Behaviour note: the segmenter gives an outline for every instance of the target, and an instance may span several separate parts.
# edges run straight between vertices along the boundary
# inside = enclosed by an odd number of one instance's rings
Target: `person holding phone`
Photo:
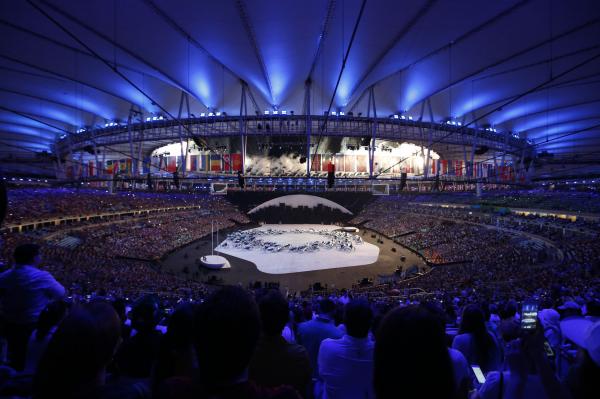
[[[501,364],[501,353],[499,345],[494,336],[487,329],[485,323],[485,317],[483,311],[476,305],[467,305],[463,311],[459,332],[455,337],[452,344],[452,348],[461,352],[470,364],[478,364],[484,373],[489,371],[498,370]]]
[[[544,337],[542,329],[537,327],[538,320],[534,328],[522,328],[520,337],[507,343],[505,349],[506,371],[500,372],[496,371],[488,373],[485,382],[472,399],[527,399],[531,398],[546,399],[570,398],[568,391],[563,387],[556,377],[544,349]]]

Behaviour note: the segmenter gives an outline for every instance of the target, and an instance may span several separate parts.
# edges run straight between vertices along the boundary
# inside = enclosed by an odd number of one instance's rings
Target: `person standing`
[[[297,334],[297,339],[298,343],[305,347],[308,352],[313,378],[318,378],[318,365],[317,361],[320,346],[323,340],[329,338],[337,339],[343,337],[343,331],[334,325],[333,315],[336,309],[335,304],[329,298],[324,298],[319,303],[317,316],[313,319],[299,324]]]
[[[17,371],[23,371],[28,340],[35,327],[40,314],[50,302],[60,299],[65,295],[65,288],[49,273],[38,269],[41,259],[39,248],[36,244],[25,244],[17,247],[14,252],[14,266],[0,275],[0,302],[2,306],[2,315],[4,327],[4,333],[8,346],[8,354],[11,365]]]
[[[373,316],[370,306],[366,300],[353,300],[345,306],[344,321],[347,332],[341,339],[326,339],[321,343],[318,358],[319,375],[324,384],[323,398],[330,399],[365,399],[374,398],[373,383],[373,361],[374,343],[368,336]]]
[[[261,320],[261,335],[258,341],[257,346],[249,366],[249,375],[250,379],[262,386],[275,387],[282,385],[289,385],[295,388],[303,397],[307,397],[309,390],[311,379],[310,363],[307,351],[303,346],[287,342],[282,336],[282,331],[289,319],[289,304],[278,290],[271,290],[262,296],[258,302]]]

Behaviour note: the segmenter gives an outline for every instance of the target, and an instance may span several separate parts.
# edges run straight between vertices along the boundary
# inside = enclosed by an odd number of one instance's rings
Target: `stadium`
[[[595,398],[600,390],[600,79],[600,4],[592,0],[516,0],[497,2],[430,0],[191,1],[141,0],[115,1],[23,0],[0,2],[0,328],[0,398],[277,398],[332,399],[417,397],[432,398]]]

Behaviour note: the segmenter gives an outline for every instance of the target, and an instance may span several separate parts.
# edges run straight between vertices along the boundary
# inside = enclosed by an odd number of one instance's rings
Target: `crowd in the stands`
[[[544,219],[529,223],[528,218],[403,204],[395,198],[376,200],[354,220],[420,253],[432,263],[460,263],[434,267],[419,277],[361,289],[283,296],[278,289],[229,287],[218,289],[159,270],[154,263],[129,258],[153,259],[210,231],[210,219],[224,226],[244,218],[223,200],[205,196],[203,211],[178,212],[145,220],[134,218],[93,225],[70,226],[47,242],[43,232],[21,234],[5,233],[2,247],[6,271],[0,275],[0,397],[67,398],[291,398],[361,399],[414,398],[596,398],[600,389],[600,249],[593,223],[576,229]],[[82,243],[73,249],[57,245],[65,235],[77,235]],[[531,233],[548,241],[523,242],[518,233]],[[532,321],[526,307],[533,304],[539,311]],[[145,237],[137,242],[127,237]]]
[[[286,298],[276,289],[225,287],[210,294],[198,294],[194,300],[166,308],[156,295],[145,295],[131,302],[97,296],[84,301],[70,301],[63,286],[49,273],[37,268],[41,260],[37,247],[28,243],[15,249],[15,267],[0,275],[0,296],[5,365],[0,366],[0,396],[44,398],[290,398],[461,398],[595,398],[600,389],[600,301],[582,288],[581,295],[566,298],[561,290],[552,290],[523,302],[508,300],[484,300],[473,290],[426,299],[405,301],[377,300],[346,291],[324,297]]]
[[[501,261],[505,263],[532,264],[546,259],[547,247],[531,244],[513,233],[480,225],[461,223],[467,219],[446,208],[438,208],[440,212],[433,212],[434,208],[409,206],[398,201],[380,200],[373,203],[352,221],[356,223],[363,223],[364,227],[374,230],[393,239],[398,243],[420,254],[431,264],[442,264],[464,262],[490,263]],[[489,243],[494,243],[492,248]]]
[[[174,250],[210,234],[214,225],[215,230],[233,226],[235,222],[245,223],[249,220],[227,201],[219,197],[176,194],[127,195],[121,194],[105,198],[104,194],[100,194],[99,201],[118,201],[122,198],[128,198],[130,209],[146,209],[158,206],[171,206],[170,199],[175,204],[194,201],[203,207],[199,210],[175,211],[147,216],[134,215],[110,221],[83,221],[77,224],[47,227],[21,234],[4,232],[2,236],[3,245],[0,249],[0,259],[6,268],[12,263],[12,251],[21,243],[35,243],[40,246],[43,257],[42,267],[55,275],[74,297],[85,297],[89,295],[136,297],[145,293],[156,293],[162,298],[172,300],[192,297],[207,290],[204,285],[191,279],[165,272],[160,269],[160,263],[152,262]],[[44,191],[50,204],[69,202],[73,204],[73,208],[95,212],[89,201],[92,193],[71,191],[68,197],[62,189]],[[66,237],[76,237],[80,244],[72,248],[62,246],[61,241]],[[37,195],[37,188],[34,193],[23,196],[32,199]],[[21,196],[26,190],[21,190],[16,196]]]
[[[529,191],[521,190],[484,191],[479,198],[474,197],[473,192],[465,193],[433,193],[408,195],[404,197],[406,201],[419,202],[440,202],[464,204],[475,204],[499,207],[505,207],[535,209],[558,210],[578,212],[600,213],[600,194],[596,191],[552,191],[544,189],[533,189]]]
[[[107,212],[120,212],[134,210],[150,209],[181,206],[201,205],[211,201],[209,196],[205,195],[180,194],[174,193],[169,194],[146,192],[116,192],[112,194],[105,190],[77,188],[24,188],[8,190],[8,212],[4,223],[8,224],[64,217],[99,214]]]

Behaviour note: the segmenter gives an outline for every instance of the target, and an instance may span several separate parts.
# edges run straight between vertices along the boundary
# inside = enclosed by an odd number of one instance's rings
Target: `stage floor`
[[[233,243],[228,239],[215,248],[217,252],[239,258],[255,264],[259,271],[270,274],[282,274],[313,271],[369,265],[375,263],[379,256],[379,247],[367,242],[355,245],[354,249],[347,251],[334,248],[320,248],[313,252],[293,252],[289,251],[269,252],[259,248],[246,249],[233,247]],[[282,234],[264,236],[264,240],[274,242],[282,246],[288,244],[295,246],[305,245],[312,242],[326,240],[318,231],[326,231],[339,230],[341,226],[329,225],[291,224],[278,224],[274,225],[264,225],[252,230],[266,230],[270,229],[287,231]],[[293,232],[298,229],[303,230],[302,234]],[[305,231],[314,228],[314,233]]]
[[[187,245],[169,254],[158,263],[157,267],[164,272],[173,273],[184,279],[192,279],[205,282],[215,279],[220,283],[225,284],[246,286],[250,283],[258,282],[278,282],[283,290],[291,293],[298,292],[308,289],[313,283],[319,282],[332,288],[350,288],[362,278],[370,278],[375,282],[379,281],[379,276],[392,276],[398,267],[405,270],[415,265],[421,268],[426,266],[420,257],[390,240],[375,233],[362,228],[358,234],[367,242],[379,248],[379,255],[375,263],[361,266],[322,269],[309,271],[280,274],[271,274],[260,271],[254,263],[234,256],[223,254],[231,264],[231,268],[222,270],[211,270],[198,265],[197,260],[201,257],[211,253],[213,249],[210,235]],[[216,242],[222,242],[227,234],[239,231],[240,227],[233,227],[219,233],[219,237],[215,237]],[[332,252],[330,257],[334,258],[337,252]]]

